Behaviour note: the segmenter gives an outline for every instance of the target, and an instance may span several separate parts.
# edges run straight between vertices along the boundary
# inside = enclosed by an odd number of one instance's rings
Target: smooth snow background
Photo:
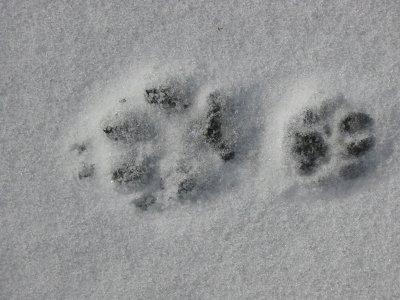
[[[396,1],[253,1],[198,1],[155,1],[127,2],[91,1],[72,4],[66,1],[2,1],[1,5],[0,166],[1,241],[0,246],[0,299],[81,299],[85,298],[178,299],[363,298],[394,299],[400,297],[400,214],[399,163],[400,4]],[[210,201],[179,206],[159,213],[139,213],[124,199],[113,197],[89,185],[79,186],[65,169],[64,145],[67,129],[73,127],[79,115],[95,102],[93,97],[114,89],[117,83],[148,64],[197,64],[209,81],[241,83],[245,86],[256,85],[261,91],[259,104],[266,107],[264,138],[256,156],[241,171],[246,179],[233,189],[223,189]],[[280,141],[284,122],[304,103],[308,90],[341,91],[355,107],[366,108],[376,120],[376,168],[366,177],[348,184],[316,189],[286,176],[281,161]]]

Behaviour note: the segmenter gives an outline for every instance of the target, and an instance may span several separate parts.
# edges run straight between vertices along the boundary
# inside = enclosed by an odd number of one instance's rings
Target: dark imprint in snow
[[[375,146],[375,139],[372,132],[374,123],[373,117],[365,113],[352,111],[348,112],[335,124],[333,116],[337,110],[346,100],[342,97],[338,97],[335,101],[327,102],[322,104],[316,108],[306,108],[300,116],[300,125],[289,133],[290,139],[290,152],[295,164],[297,171],[300,175],[311,175],[316,172],[324,164],[329,163],[331,154],[330,150],[334,143],[338,143],[343,150],[342,151],[345,155],[340,156],[344,166],[339,168],[339,177],[346,179],[354,179],[366,173],[366,161],[362,160]],[[338,128],[336,139],[331,139],[332,133],[332,128]]]

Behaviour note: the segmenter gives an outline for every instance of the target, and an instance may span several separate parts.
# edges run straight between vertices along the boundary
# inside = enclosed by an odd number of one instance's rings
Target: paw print
[[[299,175],[320,178],[332,175],[336,175],[343,179],[354,179],[364,174],[368,168],[368,155],[374,147],[375,143],[375,138],[373,133],[374,121],[371,116],[364,112],[357,111],[352,108],[342,96],[338,96],[331,99],[324,100],[321,104],[306,108],[298,115],[293,118],[289,126],[287,134],[286,144],[291,162],[291,164]]]
[[[73,148],[80,158],[81,163],[78,172],[78,180],[87,181],[91,178],[107,184],[116,193],[134,198],[131,202],[137,209],[145,211],[155,207],[162,207],[175,200],[182,201],[198,199],[199,194],[216,189],[221,181],[219,171],[224,168],[224,164],[235,160],[240,133],[240,125],[236,124],[237,106],[233,96],[218,88],[207,93],[199,93],[200,88],[195,89],[191,79],[179,78],[168,78],[159,82],[155,81],[143,85],[140,95],[115,99],[111,109],[101,116],[97,122],[90,138],[95,143],[88,148],[89,142],[76,144]]]

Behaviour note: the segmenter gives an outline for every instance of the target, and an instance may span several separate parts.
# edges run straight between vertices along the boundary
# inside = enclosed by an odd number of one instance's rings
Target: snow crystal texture
[[[399,219],[400,215],[400,117],[400,6],[398,1],[211,1],[102,1],[79,2],[29,0],[1,2],[0,171],[0,299],[400,299]]]

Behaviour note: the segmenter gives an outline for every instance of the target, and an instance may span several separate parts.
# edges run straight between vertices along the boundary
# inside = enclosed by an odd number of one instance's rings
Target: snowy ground
[[[398,1],[147,1],[90,1],[72,4],[68,1],[35,1],[1,1],[0,63],[0,168],[0,299],[396,299],[400,298],[400,130],[400,5]],[[292,149],[298,130],[320,131],[325,143],[309,174],[302,173]],[[159,105],[146,102],[146,91],[163,84],[173,87],[189,104]],[[147,162],[151,174],[138,183],[127,182],[114,170],[133,160]],[[210,95],[221,102],[223,143],[204,135],[212,121]],[[349,112],[364,112],[373,120],[354,134],[341,130],[343,119]],[[322,123],[302,124],[302,114],[308,107],[320,112],[325,102],[340,103]],[[126,116],[137,121],[132,138],[120,137],[111,128]],[[371,149],[359,155],[342,154],[363,137],[369,139]],[[349,163],[362,164],[361,170],[343,177],[343,170]]]

